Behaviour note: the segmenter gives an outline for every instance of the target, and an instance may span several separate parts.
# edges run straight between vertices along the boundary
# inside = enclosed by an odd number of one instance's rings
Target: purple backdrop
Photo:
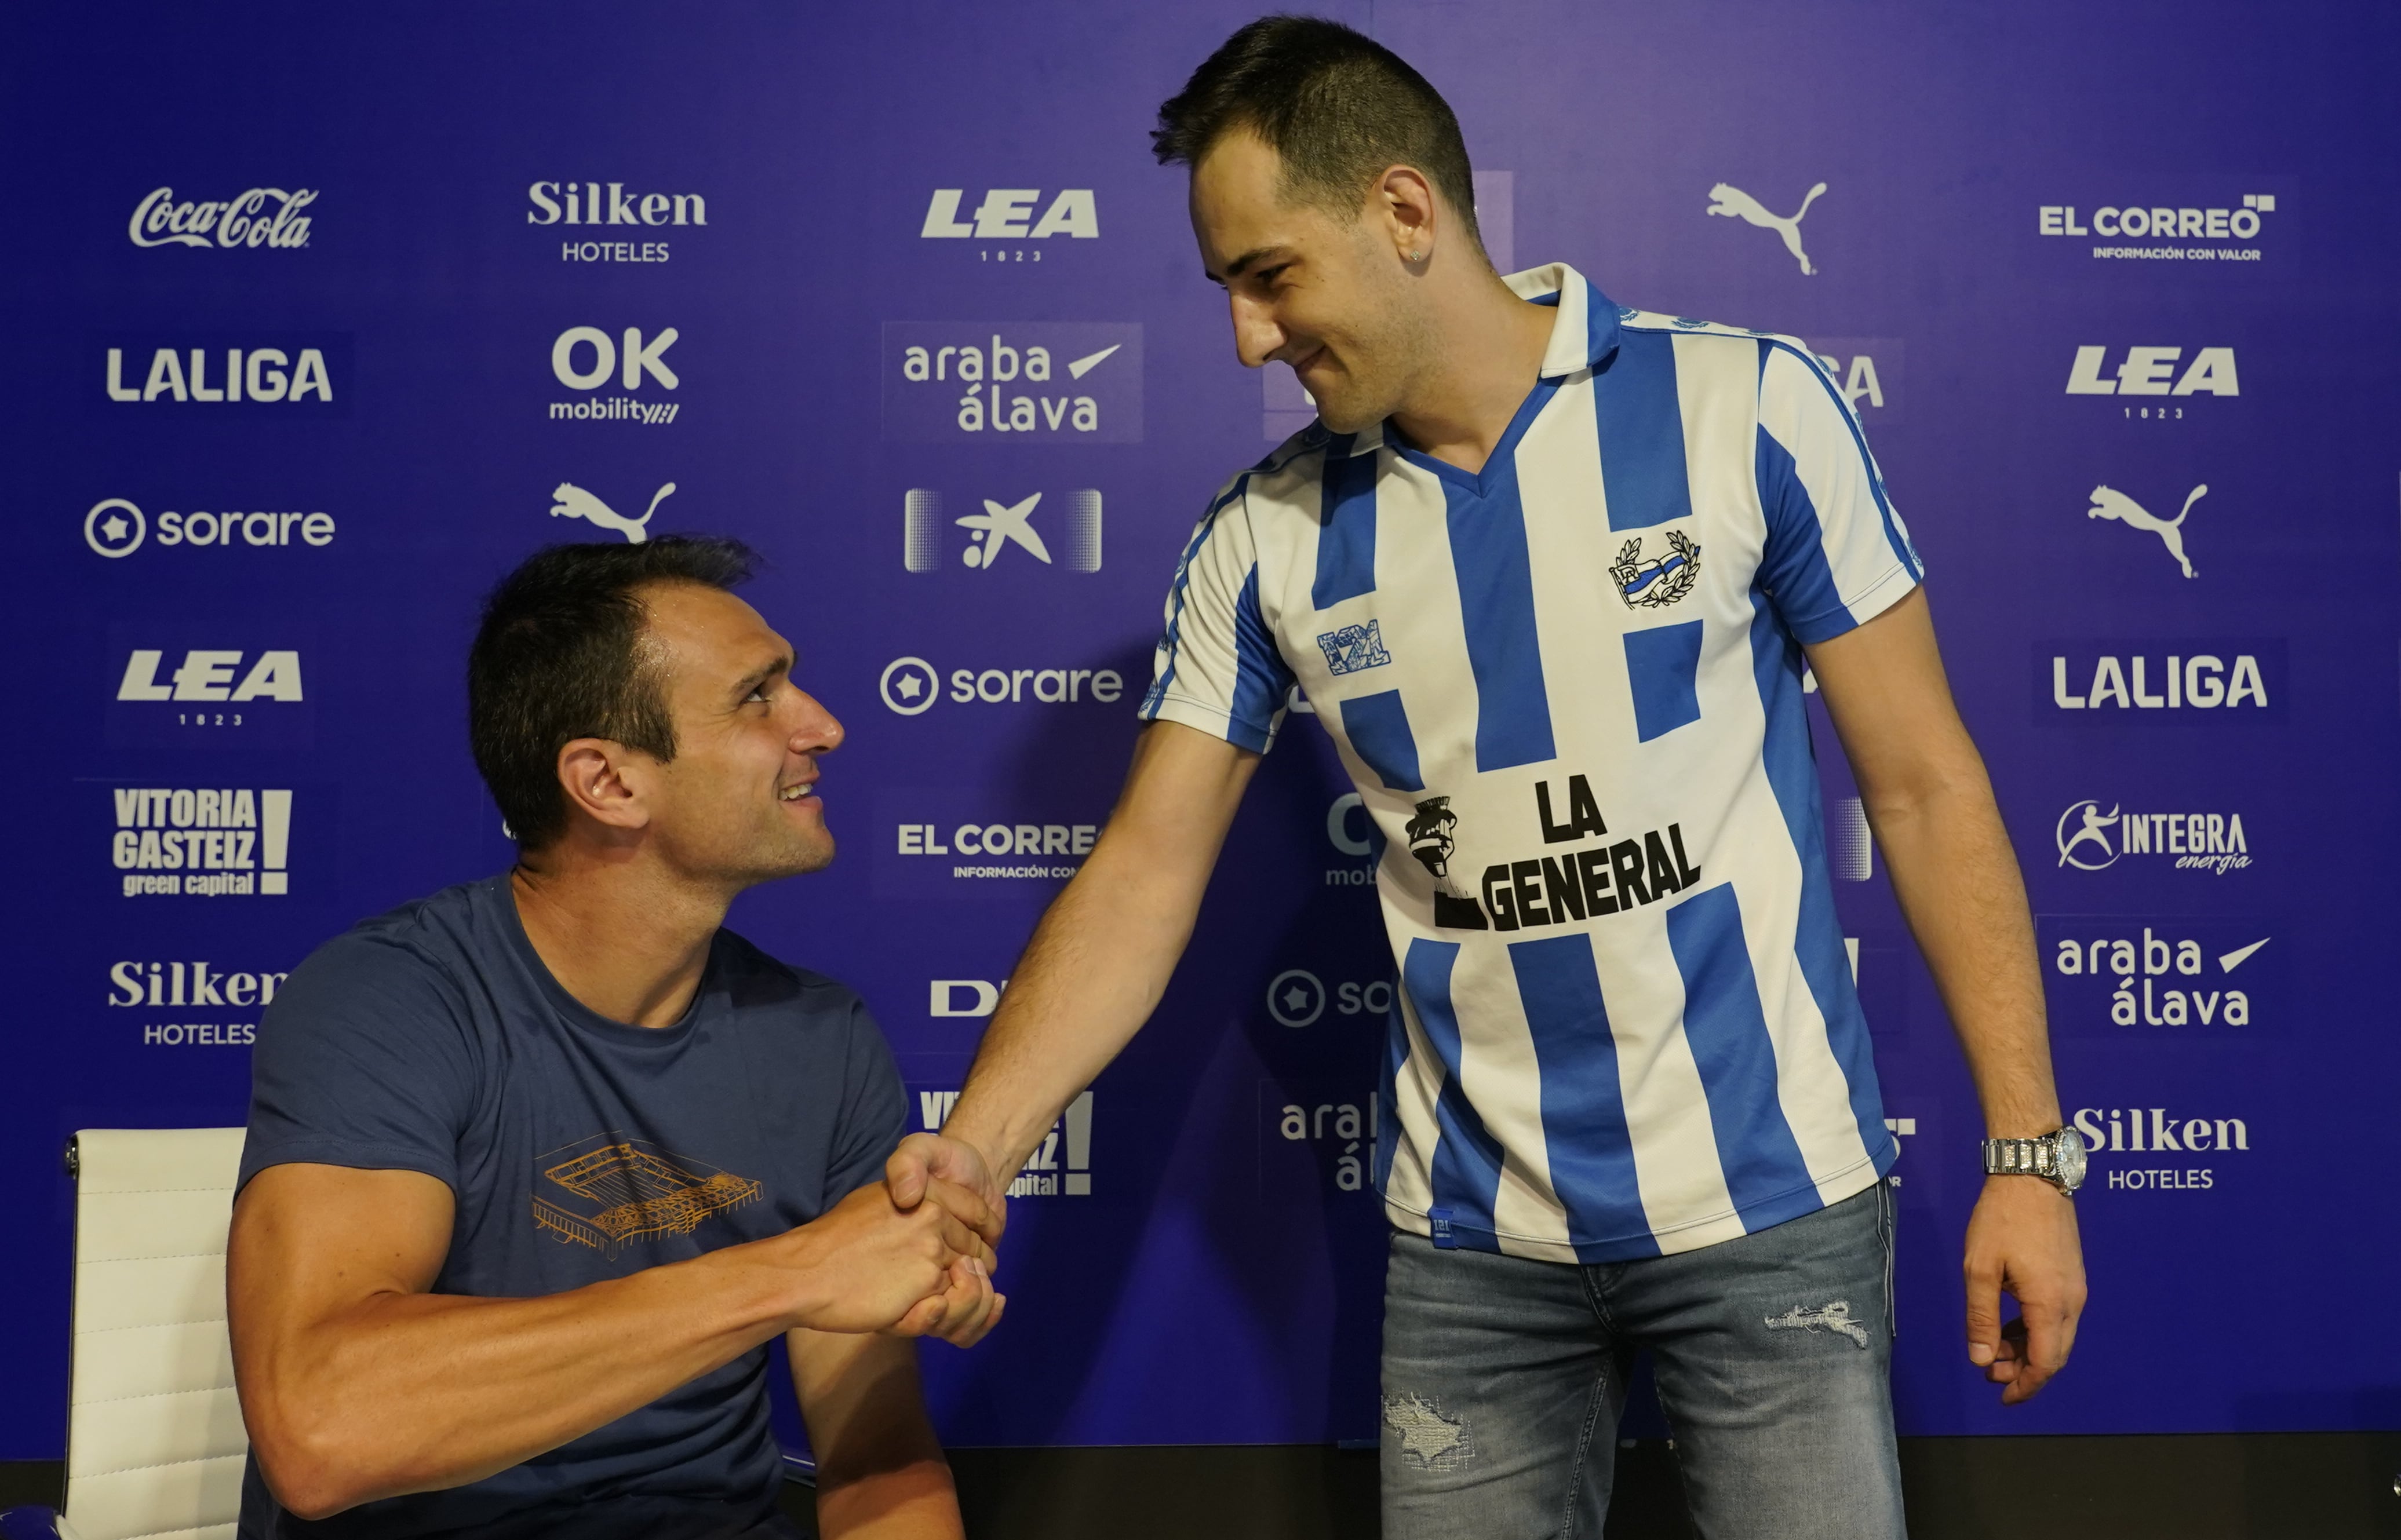
[[[62,1450],[72,1192],[58,1153],[75,1127],[239,1122],[262,983],[351,921],[508,859],[461,739],[461,659],[477,593],[536,544],[646,526],[738,534],[774,563],[752,596],[803,647],[802,678],[852,729],[825,779],[840,863],[742,902],[734,922],[772,950],[855,982],[879,1012],[926,1116],[938,1117],[1029,927],[1108,810],[1175,552],[1212,489],[1308,416],[1295,381],[1243,373],[1185,226],[1183,178],[1146,155],[1152,109],[1248,9],[1186,7],[456,7],[407,12],[21,5],[0,15],[10,236],[0,247],[18,582],[5,615],[28,729],[0,772],[17,809],[0,1152],[19,1216],[0,1288],[0,1458]],[[1902,1132],[1899,1409],[1905,1433],[2388,1427],[2401,1406],[2401,1354],[2382,1329],[2395,1214],[2375,1130],[2394,1078],[2396,425],[2392,13],[2366,6],[1441,5],[1329,6],[1417,61],[1460,111],[1497,255],[1575,264],[1620,301],[1803,335],[1853,396],[1922,551],[1959,699],[1991,763],[2037,909],[2064,1101],[2102,1144],[2081,1210],[2094,1295],[2074,1366],[2035,1406],[2004,1413],[1961,1357],[1957,1248],[1975,1174],[1976,1104],[1820,714],[1818,747],[1887,1107]],[[1004,1263],[1011,1319],[973,1355],[926,1354],[940,1425],[958,1443],[1259,1441],[1371,1438],[1381,1218],[1359,1179],[1389,974],[1357,818],[1322,732],[1300,718],[1258,779],[1160,1017],[1036,1157]]]

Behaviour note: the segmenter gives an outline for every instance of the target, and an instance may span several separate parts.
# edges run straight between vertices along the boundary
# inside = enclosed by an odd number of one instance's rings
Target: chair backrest
[[[225,1253],[244,1129],[238,1127],[158,1130],[83,1130],[76,1135],[77,1195],[66,1519],[81,1540],[232,1540],[248,1444],[237,1397],[226,1317]]]

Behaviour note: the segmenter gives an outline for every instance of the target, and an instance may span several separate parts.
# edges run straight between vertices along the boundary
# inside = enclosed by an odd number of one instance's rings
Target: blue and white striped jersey
[[[1619,307],[1564,265],[1510,277],[1516,293],[1558,311],[1537,385],[1478,476],[1419,453],[1393,426],[1338,436],[1314,423],[1217,496],[1183,554],[1143,713],[1265,751],[1297,682],[1335,740],[1382,840],[1378,887],[1402,985],[1389,1036],[1378,1176],[1392,1221],[1444,1244],[1559,1261],[1607,1261],[1695,1248],[1782,1222],[1866,1189],[1895,1159],[1832,896],[1803,688],[1802,645],[1839,635],[1903,598],[1922,569],[1848,406],[1803,345],[1785,337]]]

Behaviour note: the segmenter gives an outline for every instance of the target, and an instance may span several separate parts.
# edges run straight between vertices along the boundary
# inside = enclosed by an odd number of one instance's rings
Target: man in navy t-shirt
[[[238,1383],[252,1440],[240,1535],[718,1537],[796,1534],[775,1507],[782,1464],[767,1421],[765,1342],[784,1335],[820,1471],[818,1519],[827,1535],[958,1536],[957,1504],[917,1387],[914,1335],[971,1344],[999,1317],[987,1270],[1001,1216],[973,1193],[941,1181],[904,1211],[878,1180],[905,1124],[904,1095],[886,1045],[852,990],[776,961],[720,926],[732,898],[753,884],[823,867],[834,853],[817,794],[818,758],[841,743],[841,725],[790,680],[791,647],[729,589],[748,574],[750,554],[733,541],[664,538],[638,545],[552,547],[494,590],[469,662],[470,728],[476,761],[521,846],[514,870],[405,906],[323,946],[294,973],[262,1025],[226,1282]]]

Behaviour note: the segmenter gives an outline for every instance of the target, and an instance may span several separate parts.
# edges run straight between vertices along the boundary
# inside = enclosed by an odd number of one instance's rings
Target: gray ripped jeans
[[[1598,1540],[1610,1499],[1616,1432],[1632,1354],[1647,1347],[1694,1520],[1710,1540],[1901,1540],[1904,1525],[1890,1397],[1892,1194],[1881,1182],[1851,1198],[1773,1228],[1694,1251],[1612,1264],[1579,1265],[1434,1247],[1426,1238],[1395,1232],[1391,1244],[1383,1341],[1382,1532],[1387,1540]]]

